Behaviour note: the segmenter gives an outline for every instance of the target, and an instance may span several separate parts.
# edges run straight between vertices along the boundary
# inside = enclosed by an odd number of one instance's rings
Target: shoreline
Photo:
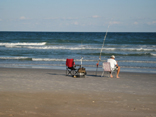
[[[28,66],[30,67],[26,66],[28,67],[24,66],[26,67],[22,66],[18,66],[10,67],[11,66],[6,67],[0,66],[0,68],[5,68],[12,69],[16,68],[14,69],[44,69],[59,70],[66,70],[66,66]],[[146,68],[142,69],[136,68],[138,69],[134,68],[121,68],[120,72],[127,73],[143,73],[156,74],[156,70],[152,69],[144,69]],[[85,70],[92,72],[96,71],[96,67],[89,67],[83,66],[87,69]],[[102,66],[100,67],[98,67],[98,71],[101,72],[103,71]]]
[[[88,70],[85,78],[74,78],[70,76],[66,76],[65,70],[44,69],[20,68],[0,68],[0,103],[1,107],[0,112],[0,116],[4,117],[8,116],[12,116],[21,117],[21,116],[28,117],[48,117],[53,116],[60,117],[64,116],[85,117],[83,116],[96,117],[94,116],[101,117],[105,116],[107,117],[111,116],[122,117],[144,117],[149,116],[153,117],[156,116],[156,74],[146,73],[134,73],[120,72],[120,79],[114,78],[104,77],[100,77],[101,71],[98,72],[98,76],[95,76],[94,72]]]

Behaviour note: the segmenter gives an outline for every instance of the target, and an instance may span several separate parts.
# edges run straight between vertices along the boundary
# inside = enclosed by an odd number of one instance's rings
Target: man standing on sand
[[[115,61],[115,56],[113,55],[110,57],[111,58],[106,61],[109,62],[110,62],[111,70],[112,70],[116,69],[117,71],[116,79],[117,78],[121,78],[118,76],[120,71],[120,67],[118,65],[116,59]],[[110,77],[113,78],[112,72],[111,74],[110,72]]]

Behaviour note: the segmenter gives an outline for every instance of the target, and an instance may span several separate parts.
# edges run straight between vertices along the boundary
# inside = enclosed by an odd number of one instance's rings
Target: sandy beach
[[[70,76],[66,76],[65,70],[40,69],[10,68],[0,68],[0,117],[12,117],[10,116],[19,117],[87,117],[85,116],[94,117],[156,117],[156,74],[136,73],[130,73],[120,72],[120,79],[104,77],[100,77],[101,73],[99,71],[98,76],[94,76],[95,72],[88,71],[86,78],[74,78]]]

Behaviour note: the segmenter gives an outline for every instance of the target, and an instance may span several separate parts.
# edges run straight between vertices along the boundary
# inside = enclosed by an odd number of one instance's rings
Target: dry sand
[[[65,76],[65,70],[35,69],[30,69],[4,68],[0,68],[0,117],[12,117],[10,116],[18,117],[88,117],[150,117],[156,117],[156,74],[134,73],[120,73],[120,79],[96,76],[95,77],[94,72],[88,72],[87,78],[74,78],[70,76]],[[98,73],[100,76],[101,72]]]

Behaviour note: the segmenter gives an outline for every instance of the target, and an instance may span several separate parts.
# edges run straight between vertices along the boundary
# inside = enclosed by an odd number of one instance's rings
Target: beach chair
[[[78,68],[77,70],[76,66],[74,62],[74,59],[66,59],[66,75],[72,75],[72,76],[77,74],[78,72]]]
[[[105,72],[109,73],[108,74],[108,78],[110,76],[110,72],[112,75],[114,71],[114,73],[118,70],[116,68],[112,69],[111,68],[110,63],[109,62],[105,62],[102,64],[103,70],[101,77],[104,76]]]

